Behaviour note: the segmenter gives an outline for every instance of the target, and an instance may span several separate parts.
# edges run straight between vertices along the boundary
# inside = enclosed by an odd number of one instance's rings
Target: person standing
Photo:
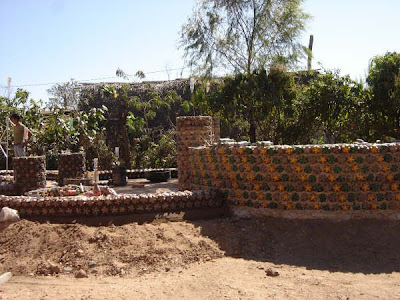
[[[32,137],[32,133],[30,131],[27,127],[20,123],[20,116],[17,114],[12,114],[10,118],[12,123],[15,125],[13,129],[14,137],[14,156],[17,157],[25,156],[25,147],[31,138]],[[27,138],[25,139],[26,134],[27,134]]]

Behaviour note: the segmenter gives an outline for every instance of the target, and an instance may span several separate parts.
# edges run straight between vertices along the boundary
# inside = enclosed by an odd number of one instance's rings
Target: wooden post
[[[314,40],[313,35],[310,35],[309,43],[308,50],[309,48],[308,59],[308,71],[311,71],[312,65],[312,54],[313,42]]]

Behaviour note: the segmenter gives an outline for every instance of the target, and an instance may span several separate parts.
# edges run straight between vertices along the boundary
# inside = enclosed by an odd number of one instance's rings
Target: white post
[[[98,166],[98,158],[94,158],[93,162],[94,168],[94,177],[93,179],[95,184],[98,184],[99,182]]]
[[[119,160],[119,147],[115,147],[115,155],[118,162]]]
[[[7,142],[6,149],[6,172],[8,172],[9,166],[8,159],[9,137],[8,130],[9,132],[9,119],[7,116],[6,121],[6,144]]]
[[[11,121],[8,116],[5,121],[5,129],[1,135],[0,136],[0,149],[1,153],[5,156],[6,162],[5,161],[6,168],[6,172],[8,172],[9,168],[9,160],[8,162],[9,154],[10,138],[9,134]],[[5,147],[5,148],[3,147],[4,145]]]
[[[192,76],[189,80],[189,84],[191,95],[191,99],[193,104],[193,100],[195,85],[195,80]],[[195,117],[195,109],[193,109],[194,115]]]
[[[191,94],[193,94],[195,86],[195,80],[192,76],[189,81],[190,88]]]
[[[211,85],[209,81],[206,83],[206,93],[209,93]]]

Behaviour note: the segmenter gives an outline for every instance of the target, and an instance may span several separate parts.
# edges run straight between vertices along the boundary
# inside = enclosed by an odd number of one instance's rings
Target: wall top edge
[[[214,118],[211,116],[180,116],[176,118],[178,119],[177,120],[193,119],[203,119]]]
[[[212,145],[206,145],[194,147],[187,147],[193,151],[213,151],[219,149],[224,149],[237,151],[242,152],[245,154],[252,154],[257,151],[266,152],[265,154],[272,154],[276,153],[287,154],[299,154],[303,153],[318,154],[326,154],[338,152],[343,153],[354,153],[367,151],[372,153],[395,152],[400,151],[400,142],[390,143],[356,143],[348,144],[344,143],[338,144],[317,144],[301,145],[273,145],[269,143],[262,143],[252,144],[239,142],[235,143],[230,142],[228,143],[215,143]]]
[[[206,197],[215,197],[219,195],[218,191],[211,189],[205,190],[188,190],[173,192],[153,193],[131,194],[104,195],[96,196],[92,196],[88,197],[80,195],[76,196],[54,196],[56,197],[48,196],[42,196],[38,197],[30,196],[14,196],[0,195],[0,199],[5,207],[8,201],[27,202],[33,202],[35,203],[47,201],[53,201],[57,202],[61,201],[78,202],[104,201],[111,200],[124,200],[139,199],[143,200],[160,199],[166,199],[176,197],[186,198],[191,197],[199,197],[200,199]]]
[[[44,156],[25,156],[21,157],[13,157],[13,160],[22,160],[37,159],[43,159],[46,157]]]

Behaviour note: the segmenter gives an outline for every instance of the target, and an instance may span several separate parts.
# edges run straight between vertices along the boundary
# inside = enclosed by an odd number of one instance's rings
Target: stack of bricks
[[[45,156],[32,156],[28,157],[13,157],[14,179],[14,183],[15,187],[19,194],[23,194],[31,190],[42,188],[46,186],[46,177]]]
[[[178,144],[177,145],[179,154],[177,163],[178,165],[178,169],[179,189],[183,190],[187,189],[191,173],[190,167],[188,163],[190,161],[188,147],[195,147],[205,145],[211,145],[214,141],[214,123],[212,117],[204,116],[185,116],[183,117],[177,117]]]
[[[58,157],[58,182],[61,187],[65,184],[64,180],[68,178],[77,179],[84,178],[86,169],[85,166],[85,158],[84,153],[71,153],[67,154],[60,154]]]
[[[137,213],[180,211],[188,209],[196,209],[219,208],[223,207],[224,203],[224,199],[215,191],[186,191],[151,194],[127,194],[113,195],[94,197],[82,197],[78,196],[68,197],[40,197],[36,198],[23,196],[18,197],[4,196],[0,195],[0,209],[3,207],[9,207],[17,210],[21,216],[68,216],[89,215],[93,216],[100,215],[115,215]]]
[[[273,209],[322,210],[331,211],[400,209],[400,144],[346,144],[324,145],[284,146],[257,146],[223,145],[206,146],[189,149],[189,155],[185,153],[186,166],[190,169],[186,172],[191,176],[183,178],[190,189],[219,189],[225,194],[230,205],[258,207]]]

